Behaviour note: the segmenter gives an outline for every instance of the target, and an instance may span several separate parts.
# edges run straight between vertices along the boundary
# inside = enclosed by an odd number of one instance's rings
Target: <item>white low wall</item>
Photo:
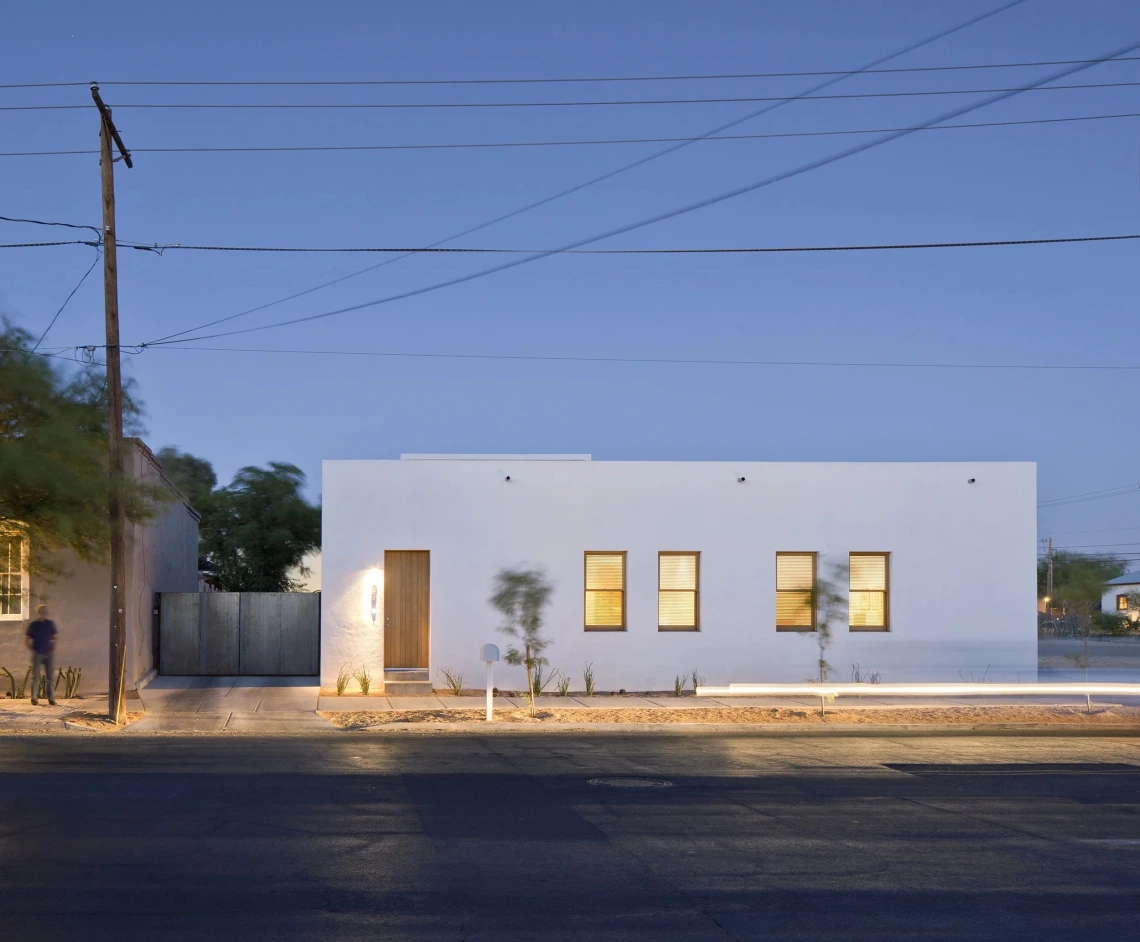
[[[502,566],[542,565],[557,586],[548,617],[549,659],[581,689],[583,664],[593,663],[599,691],[671,689],[674,676],[696,670],[711,684],[753,681],[802,681],[813,677],[817,652],[812,635],[775,631],[775,554],[779,551],[817,551],[822,572],[832,561],[845,565],[849,551],[891,552],[891,627],[888,633],[838,631],[827,655],[839,681],[849,680],[854,662],[890,681],[979,679],[1036,680],[1036,466],[1030,463],[896,463],[597,462],[503,458],[324,462],[323,474],[322,685],[331,686],[341,664],[383,670],[382,612],[374,625],[368,612],[372,584],[381,584],[385,548],[431,551],[431,666],[434,683],[441,665],[463,670],[470,686],[482,687],[481,643],[507,644],[488,600],[494,575]],[[611,633],[583,631],[583,553],[588,550],[627,551],[627,631]],[[664,550],[701,551],[701,631],[693,633],[657,631],[657,553]],[[499,665],[496,684],[505,690],[525,687],[522,670]]]

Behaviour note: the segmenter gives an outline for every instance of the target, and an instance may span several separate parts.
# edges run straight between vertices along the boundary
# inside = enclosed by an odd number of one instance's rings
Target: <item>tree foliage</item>
[[[1128,564],[1115,557],[1091,556],[1079,553],[1060,550],[1053,553],[1053,589],[1051,595],[1057,606],[1067,611],[1069,607],[1100,602],[1106,581],[1124,574]],[[1048,559],[1039,559],[1037,577],[1039,598],[1048,594]]]
[[[504,659],[508,664],[526,667],[527,687],[531,716],[535,713],[534,696],[534,673],[549,662],[541,653],[552,643],[542,635],[545,618],[545,609],[554,591],[543,570],[503,568],[495,577],[491,604],[505,618],[499,630],[520,642],[520,647],[510,645]]]
[[[301,585],[288,577],[289,570],[299,567],[305,554],[320,547],[321,509],[307,502],[301,492],[305,482],[305,474],[293,464],[272,462],[266,468],[244,467],[235,476],[230,485],[213,491],[204,503],[200,525],[200,545],[216,585],[224,591],[250,591],[271,592],[296,591]]]
[[[24,535],[28,549],[27,565],[30,572],[52,578],[61,572],[57,551],[72,549],[83,561],[104,562],[109,548],[109,504],[112,490],[107,461],[108,438],[106,390],[103,373],[86,369],[69,376],[48,357],[32,354],[33,340],[29,333],[4,321],[0,330],[0,525]],[[116,484],[125,504],[128,521],[144,522],[153,515],[153,502],[161,497],[159,490],[128,478]],[[124,387],[124,423],[128,432],[138,431],[140,410],[129,383]]]
[[[157,457],[167,477],[201,514],[209,498],[217,483],[217,476],[210,462],[179,450],[173,447],[168,446],[163,448],[157,453]]]

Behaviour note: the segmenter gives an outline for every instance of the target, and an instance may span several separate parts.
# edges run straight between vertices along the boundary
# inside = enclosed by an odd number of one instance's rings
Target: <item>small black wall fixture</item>
[[[743,476],[737,478],[737,482],[740,483],[744,483],[747,479]]]
[[[973,484],[977,481],[976,480],[975,478],[969,478],[967,481],[968,484]]]
[[[509,475],[508,474],[505,478],[505,482],[510,482],[511,480],[511,476]]]

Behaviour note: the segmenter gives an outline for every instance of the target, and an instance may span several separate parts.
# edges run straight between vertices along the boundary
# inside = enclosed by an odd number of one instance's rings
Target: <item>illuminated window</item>
[[[585,630],[625,630],[625,552],[585,552]]]
[[[699,630],[699,553],[689,552],[659,552],[659,631],[693,630]]]
[[[19,619],[24,617],[23,607],[25,590],[24,562],[22,540],[18,537],[0,534],[0,618]]]
[[[776,630],[815,630],[814,588],[816,575],[816,553],[803,553],[779,552],[776,556]]]
[[[852,630],[887,630],[889,626],[889,553],[858,553],[852,552],[850,557],[849,602],[849,625]]]
[[[1129,608],[1127,595],[1123,594],[1118,594],[1116,597],[1116,611],[1127,612]]]

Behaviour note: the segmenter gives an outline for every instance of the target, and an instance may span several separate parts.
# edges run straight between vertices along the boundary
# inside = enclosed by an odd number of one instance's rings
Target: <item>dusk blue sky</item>
[[[136,166],[116,165],[119,238],[161,243],[331,247],[426,245],[651,153],[663,144],[309,153],[145,153],[159,147],[405,144],[693,136],[761,107],[747,103],[537,108],[386,110],[146,110],[121,107],[133,103],[550,101],[793,95],[821,80],[808,78],[525,85],[340,87],[128,87],[114,81],[446,79],[665,75],[851,69],[996,6],[997,2],[620,2],[367,3],[25,4],[7,8],[0,83],[99,81]],[[1140,482],[1137,372],[727,366],[352,357],[198,351],[163,347],[125,358],[147,407],[147,440],[210,458],[224,482],[242,465],[288,460],[304,468],[318,496],[321,458],[394,458],[402,452],[588,452],[598,459],[880,460],[1037,460],[1042,500]],[[202,346],[394,352],[832,361],[1137,365],[1137,242],[1058,246],[768,255],[557,256],[437,292],[316,322],[203,342]],[[1140,118],[922,132],[774,186],[598,244],[607,248],[829,245],[1055,237],[1140,233]],[[823,137],[703,142],[454,243],[470,247],[551,248],[775,174],[867,138]],[[123,344],[145,342],[291,294],[383,260],[379,256],[119,251]],[[891,63],[899,67],[1090,58],[1140,39],[1140,5],[1124,0],[1033,0]],[[100,224],[98,159],[82,156],[1,157],[0,215]],[[492,266],[495,256],[420,255],[218,327],[234,330],[351,305]],[[0,311],[38,335],[94,257],[90,247],[0,250]],[[971,95],[796,102],[734,129],[739,134],[904,127],[975,99]],[[1040,532],[1066,545],[1140,552],[1140,493],[1042,511]],[[1140,86],[1026,93],[958,120],[984,122],[1140,112]],[[2,151],[97,148],[97,114],[90,109],[0,113]],[[1010,88],[1049,73],[1043,67],[853,77],[829,93]],[[44,346],[103,343],[101,269],[96,269],[61,316]],[[91,104],[87,88],[0,89],[0,105]],[[1140,82],[1140,60],[1095,66],[1063,83]],[[64,230],[0,223],[2,243],[72,237]]]

